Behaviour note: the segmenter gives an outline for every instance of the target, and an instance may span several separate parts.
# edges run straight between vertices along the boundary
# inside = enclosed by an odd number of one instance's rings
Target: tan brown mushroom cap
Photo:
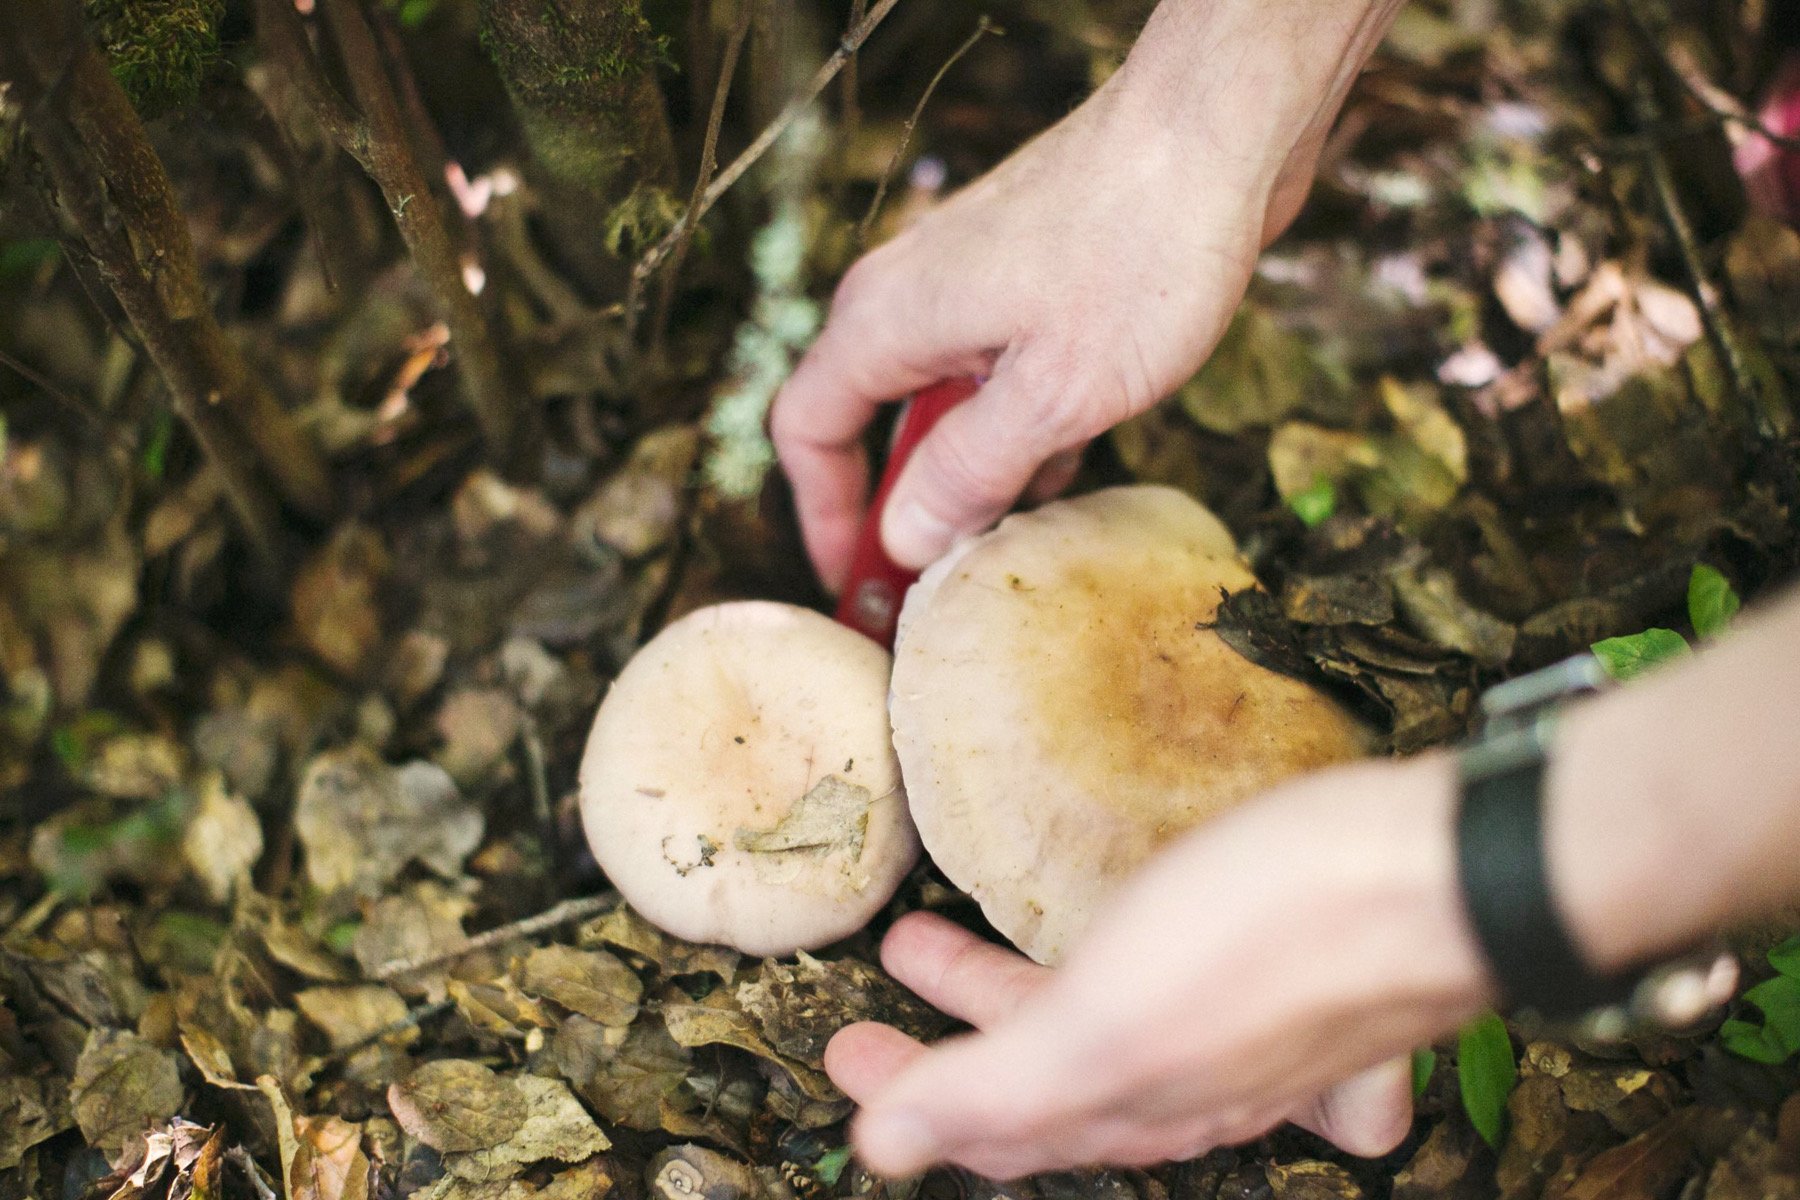
[[[1208,628],[1222,594],[1256,584],[1223,523],[1195,501],[1169,488],[1141,486],[1110,489],[1014,516],[933,566],[910,592],[903,609],[890,698],[894,738],[921,838],[938,867],[979,902],[991,923],[1035,960],[1054,963],[1114,886],[1165,841],[1282,778],[1366,752],[1364,731],[1340,707],[1311,687],[1248,662]]]
[[[666,627],[631,659],[602,702],[580,769],[583,824],[598,863],[628,901],[660,928],[692,941],[724,943],[756,955],[782,955],[836,941],[863,926],[890,897],[919,855],[885,716],[890,655],[873,641],[808,609],[748,600],[699,609]]]

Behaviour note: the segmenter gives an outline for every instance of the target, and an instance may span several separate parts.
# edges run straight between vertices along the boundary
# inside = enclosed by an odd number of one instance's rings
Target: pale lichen
[[[770,218],[753,238],[750,260],[757,291],[749,319],[739,329],[728,361],[730,384],[715,399],[706,423],[712,444],[703,466],[707,483],[726,497],[741,499],[756,495],[776,457],[766,432],[768,412],[775,395],[792,370],[795,359],[817,332],[821,317],[820,306],[805,293],[805,266],[814,230],[805,199],[826,140],[823,123],[815,109],[803,114],[772,151],[768,180],[773,204]]]

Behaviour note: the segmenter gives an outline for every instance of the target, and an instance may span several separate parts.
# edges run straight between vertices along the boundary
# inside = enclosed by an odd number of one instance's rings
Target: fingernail
[[[957,531],[916,502],[907,502],[889,509],[882,521],[882,541],[889,555],[898,564],[920,570],[940,557],[949,549]]]
[[[937,1141],[923,1120],[915,1114],[902,1111],[865,1115],[857,1129],[858,1148],[864,1161],[879,1174],[901,1176],[916,1174],[934,1163],[941,1154]]]

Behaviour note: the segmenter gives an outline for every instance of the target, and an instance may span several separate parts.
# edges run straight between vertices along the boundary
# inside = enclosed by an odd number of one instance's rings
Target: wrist
[[[1289,178],[1299,162],[1310,176],[1311,155],[1295,151],[1322,141],[1356,76],[1389,27],[1403,0],[1163,0],[1151,16],[1126,61],[1101,90],[1119,109],[1150,128],[1170,131],[1185,144],[1190,160],[1201,160],[1208,183],[1216,187],[1221,175],[1232,185],[1270,191],[1299,182]]]

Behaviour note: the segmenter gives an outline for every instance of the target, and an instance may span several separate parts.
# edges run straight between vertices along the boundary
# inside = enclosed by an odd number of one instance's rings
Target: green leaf
[[[1767,959],[1771,967],[1783,975],[1800,980],[1800,934],[1789,938],[1768,952]]]
[[[322,940],[327,947],[335,953],[342,955],[349,955],[356,935],[362,925],[360,919],[346,919],[331,926],[325,933]]]
[[[1464,1108],[1478,1133],[1492,1147],[1499,1149],[1505,1122],[1507,1100],[1517,1081],[1517,1070],[1511,1042],[1504,1021],[1492,1012],[1472,1021],[1460,1032],[1458,1046],[1458,1078]]]
[[[53,238],[29,238],[0,244],[0,280],[28,274],[45,262],[57,256],[60,244]]]
[[[1704,563],[1696,563],[1691,572],[1687,596],[1687,601],[1690,623],[1699,638],[1709,638],[1724,631],[1741,606],[1739,598],[1724,575],[1716,569]]]
[[[1800,982],[1787,975],[1778,975],[1773,979],[1767,979],[1744,993],[1744,1002],[1762,1008],[1762,1024],[1760,1028],[1743,1019],[1725,1023],[1734,1027],[1732,1037],[1719,1030],[1724,1049],[1762,1063],[1781,1063],[1800,1050]]]
[[[1411,1092],[1415,1101],[1423,1094],[1431,1079],[1436,1067],[1437,1059],[1436,1051],[1428,1045],[1413,1049],[1411,1060],[1412,1075]]]
[[[1315,528],[1334,514],[1337,503],[1337,494],[1335,486],[1329,478],[1320,475],[1305,489],[1289,497],[1288,505],[1308,528]]]
[[[1729,1019],[1722,1024],[1719,1033],[1720,1042],[1727,1051],[1742,1058],[1771,1065],[1778,1064],[1786,1060],[1789,1054],[1767,1027],[1739,1019]]]
[[[850,1159],[853,1149],[846,1145],[824,1153],[815,1163],[811,1172],[815,1178],[828,1187],[835,1187]]]
[[[1660,664],[1687,655],[1692,649],[1678,632],[1664,628],[1650,628],[1639,634],[1610,638],[1592,644],[1591,649],[1609,675],[1619,681],[1629,680]]]
[[[152,423],[150,433],[141,453],[141,465],[146,475],[153,479],[161,479],[165,472],[167,453],[174,427],[173,413],[166,409],[158,413]]]

